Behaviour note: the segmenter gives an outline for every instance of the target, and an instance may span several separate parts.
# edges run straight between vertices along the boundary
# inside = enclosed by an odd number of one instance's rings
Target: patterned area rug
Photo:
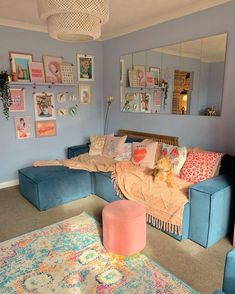
[[[83,213],[77,216],[19,237],[0,243],[0,293],[8,294],[15,293],[41,293],[45,294],[56,293],[74,293],[78,294],[105,293],[105,294],[112,293],[124,294],[175,293],[181,294],[188,293],[199,293],[168,272],[153,261],[142,254],[122,260],[114,258],[102,247],[100,226],[95,220],[85,213]]]

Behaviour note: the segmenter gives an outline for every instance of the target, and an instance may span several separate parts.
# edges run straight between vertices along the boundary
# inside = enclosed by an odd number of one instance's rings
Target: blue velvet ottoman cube
[[[71,169],[61,166],[49,166],[45,167],[28,167],[18,170],[19,176],[20,190],[21,194],[40,210],[45,210],[59,205],[65,203],[82,198],[90,195],[93,191],[92,179],[90,173],[86,171],[80,170],[75,170]]]

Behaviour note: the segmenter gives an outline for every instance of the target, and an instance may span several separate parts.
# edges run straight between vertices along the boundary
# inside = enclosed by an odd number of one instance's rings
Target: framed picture
[[[26,139],[32,137],[31,121],[32,121],[30,116],[22,116],[20,117],[15,117],[15,127],[17,139]]]
[[[150,101],[151,97],[150,93],[140,93],[140,98],[141,106],[140,111],[143,112],[150,113],[151,109],[150,108]]]
[[[149,71],[152,72],[153,77],[154,79],[154,83],[155,85],[159,85],[160,77],[160,68],[158,67],[149,67]]]
[[[51,83],[62,83],[61,69],[61,65],[63,62],[63,57],[62,57],[43,55],[43,61],[45,74],[45,78],[46,82]]]
[[[11,98],[12,103],[9,109],[9,112],[24,112],[26,111],[25,102],[25,92],[24,88],[10,88],[10,92]]]
[[[134,69],[137,73],[137,80],[138,86],[143,87],[146,85],[146,77],[145,66],[143,65],[134,65],[133,67]]]
[[[35,115],[35,120],[37,121],[42,120],[55,119],[56,115],[55,110],[54,95],[53,93],[37,92],[38,93],[34,93],[33,97],[34,101]]]
[[[124,59],[120,59],[120,83],[123,83],[124,81]]]
[[[91,85],[89,84],[79,84],[79,100],[80,104],[91,104],[91,98],[92,92]]]
[[[69,84],[73,84],[74,82],[74,78],[73,65],[69,63],[62,63],[61,65],[61,69],[62,83]]]
[[[54,120],[49,120],[45,121],[36,121],[35,123],[35,127],[36,137],[43,137],[52,136],[56,136],[56,121]]]
[[[122,106],[122,111],[127,112],[139,112],[139,101],[140,97],[139,93],[131,93],[131,92],[126,94],[124,102]]]
[[[28,82],[30,81],[30,74],[28,64],[33,61],[33,56],[32,54],[13,52],[9,52],[9,54],[11,70],[12,73],[16,73],[18,80]]]
[[[45,78],[44,71],[43,63],[39,62],[29,62],[28,67],[29,65],[30,78],[31,82],[39,82],[43,83],[45,82]]]
[[[82,54],[77,54],[77,58],[78,76],[78,80],[81,81],[94,81],[94,56],[90,55]]]
[[[146,72],[146,86],[149,87],[153,87],[155,84],[153,74],[152,72]]]
[[[136,87],[140,86],[138,84],[138,72],[135,70],[128,70],[129,86],[132,87]]]

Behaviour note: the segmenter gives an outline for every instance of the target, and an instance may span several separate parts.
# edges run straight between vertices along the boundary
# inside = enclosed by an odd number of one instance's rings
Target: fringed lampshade
[[[51,37],[58,40],[67,41],[83,41],[94,40],[99,38],[101,34],[101,26],[107,22],[109,18],[109,5],[108,0],[37,0],[38,6],[39,15],[41,19],[47,21],[48,32]]]

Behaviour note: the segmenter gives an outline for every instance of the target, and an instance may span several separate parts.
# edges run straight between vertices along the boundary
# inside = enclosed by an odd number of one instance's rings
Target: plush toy
[[[162,181],[166,182],[168,186],[169,187],[173,187],[174,180],[173,165],[171,161],[170,156],[162,156],[157,162],[152,172],[154,182],[156,183]]]

